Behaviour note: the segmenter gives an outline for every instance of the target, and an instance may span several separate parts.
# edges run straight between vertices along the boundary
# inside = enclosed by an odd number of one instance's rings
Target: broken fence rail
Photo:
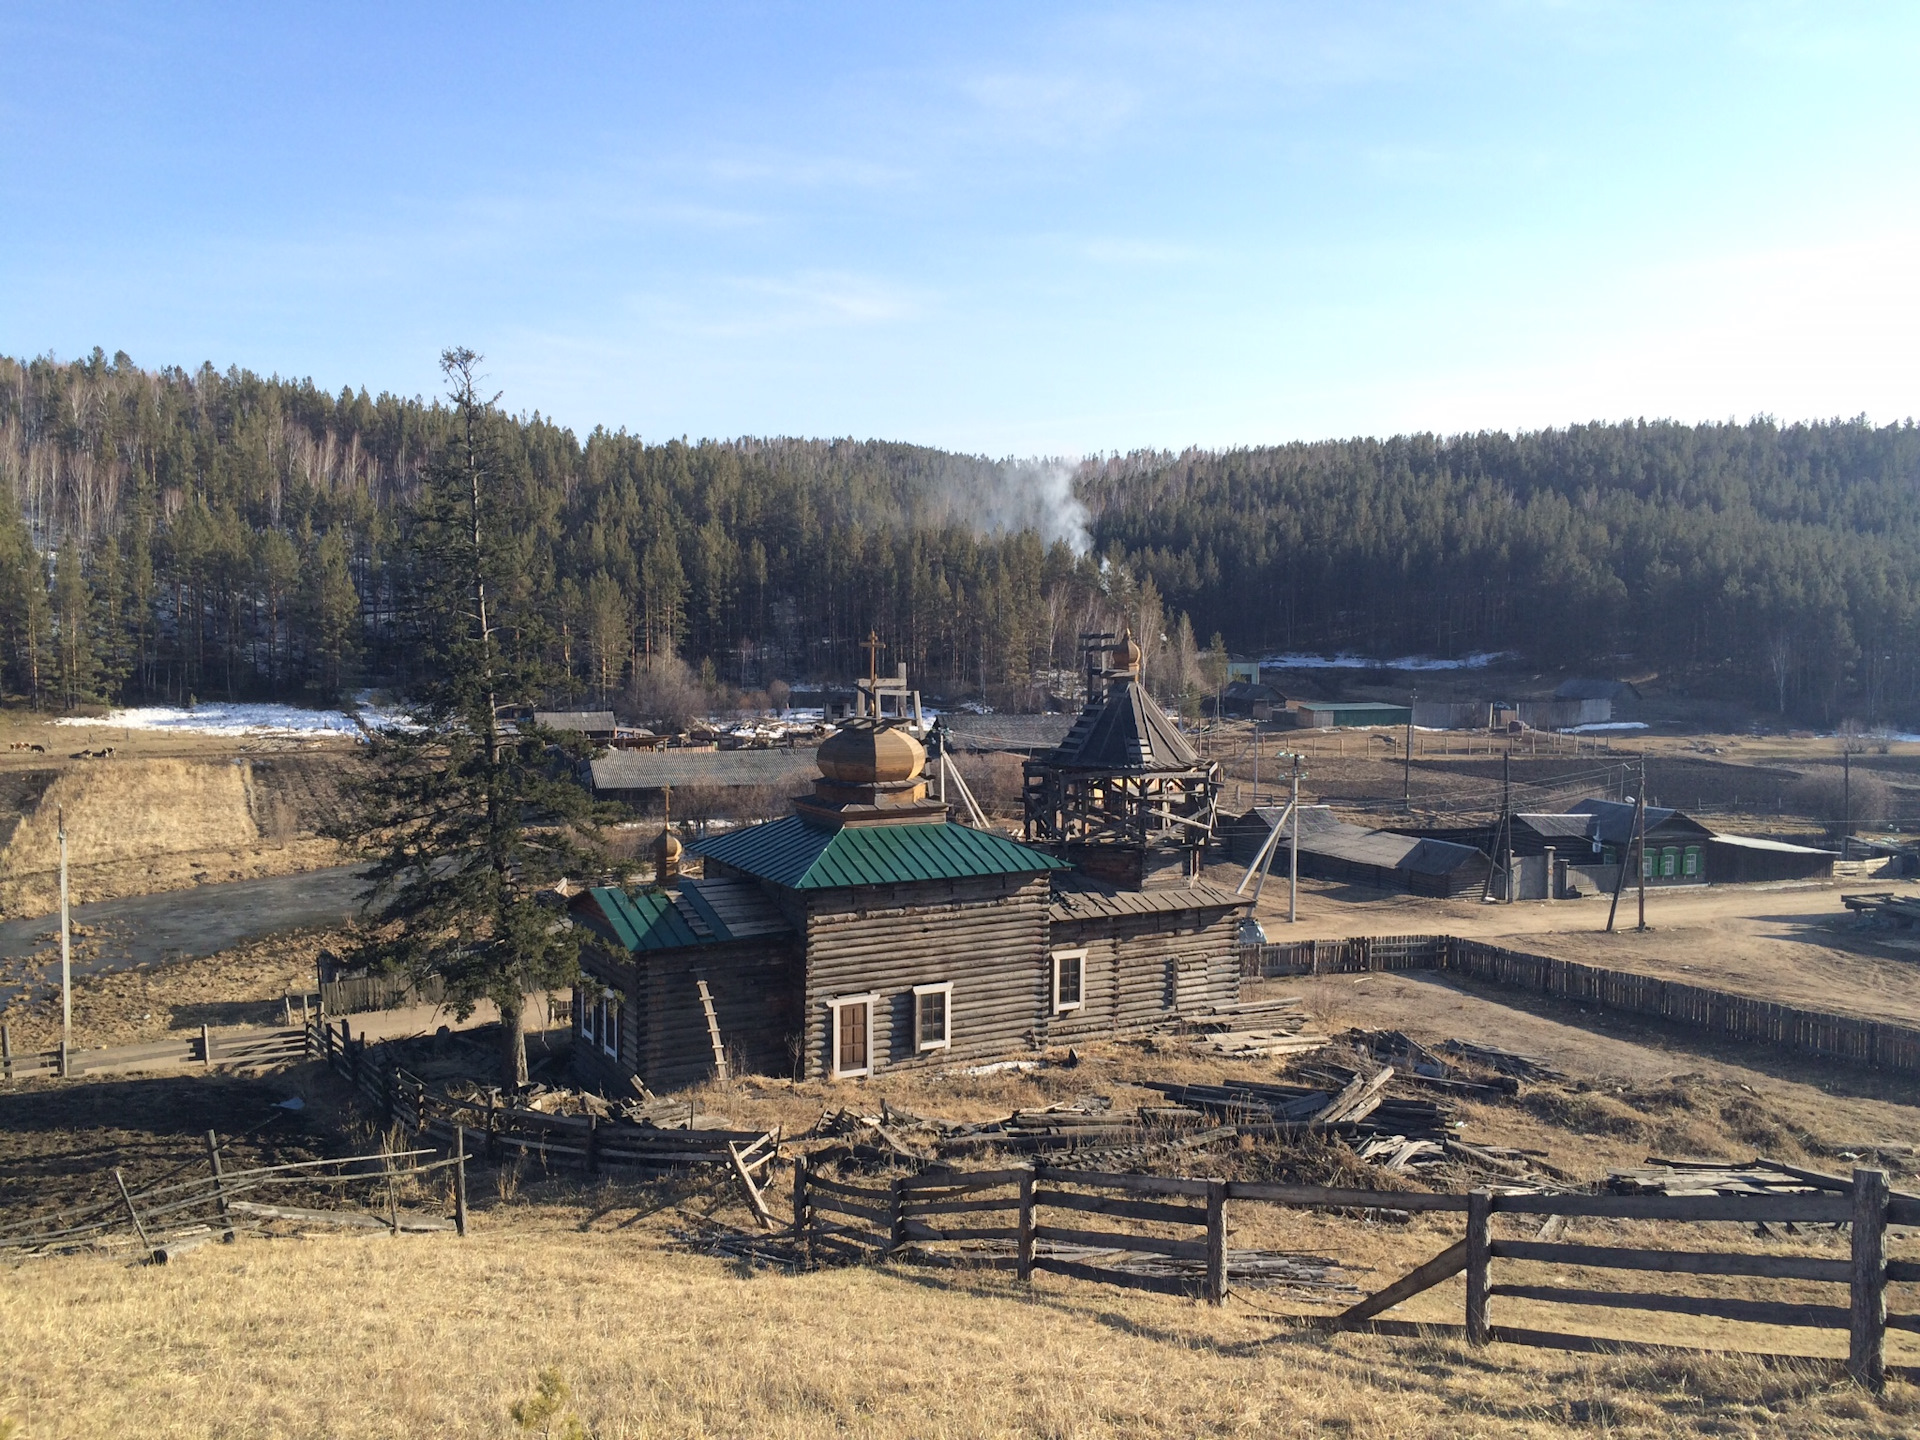
[[[1492,1340],[1573,1350],[1632,1349],[1636,1342],[1491,1325],[1493,1298],[1667,1313],[1771,1325],[1844,1329],[1850,1338],[1846,1372],[1875,1389],[1886,1379],[1886,1330],[1920,1332],[1920,1311],[1888,1314],[1886,1286],[1920,1282],[1920,1261],[1888,1258],[1887,1225],[1920,1226],[1920,1197],[1889,1191],[1885,1171],[1858,1168],[1849,1180],[1805,1172],[1807,1191],[1772,1195],[1658,1195],[1402,1192],[1099,1172],[1039,1164],[998,1170],[929,1172],[864,1186],[815,1171],[802,1156],[795,1170],[794,1231],[808,1257],[857,1262],[902,1254],[921,1263],[1010,1270],[1023,1280],[1037,1270],[1117,1286],[1223,1301],[1229,1284],[1227,1203],[1260,1202],[1295,1208],[1440,1212],[1465,1216],[1467,1236],[1391,1284],[1335,1316],[1306,1317],[1317,1328],[1409,1335],[1448,1327],[1379,1318],[1383,1312],[1464,1272],[1467,1280],[1463,1336],[1474,1345]],[[1494,1239],[1490,1227],[1494,1214],[1601,1218],[1613,1221],[1846,1224],[1851,1238],[1848,1259]],[[1846,1286],[1846,1304],[1680,1295],[1492,1281],[1494,1260],[1581,1270],[1609,1269],[1646,1274],[1733,1276]],[[1143,1273],[1084,1258],[1097,1252],[1152,1256],[1175,1264],[1171,1273]],[[926,1248],[956,1242],[994,1242],[1012,1253],[943,1253]],[[1160,1226],[1159,1234],[1108,1228],[1115,1219]],[[1041,1252],[1042,1243],[1081,1253],[1082,1259]]]

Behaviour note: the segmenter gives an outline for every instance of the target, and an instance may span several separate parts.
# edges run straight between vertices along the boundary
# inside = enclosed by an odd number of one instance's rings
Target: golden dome
[[[1116,673],[1125,673],[1138,674],[1142,663],[1143,653],[1141,647],[1134,639],[1132,631],[1128,628],[1115,648],[1113,668]]]
[[[664,829],[656,839],[652,847],[652,852],[656,860],[663,859],[676,862],[682,857],[683,845],[669,829]]]
[[[894,785],[918,779],[927,763],[924,747],[905,730],[891,725],[869,721],[852,721],[818,747],[817,760],[821,773],[829,780],[848,785]]]

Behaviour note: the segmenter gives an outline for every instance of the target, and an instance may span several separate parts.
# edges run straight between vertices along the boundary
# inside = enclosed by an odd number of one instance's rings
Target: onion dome
[[[1128,628],[1114,648],[1113,655],[1112,673],[1116,675],[1130,674],[1136,676],[1140,673],[1143,657],[1142,647],[1134,640],[1132,630]]]
[[[918,779],[925,769],[926,753],[921,744],[903,728],[882,724],[851,722],[819,746],[817,761],[823,776],[842,785],[897,785]]]
[[[651,847],[656,883],[664,885],[679,874],[683,851],[682,842],[673,834],[670,825],[664,828]]]

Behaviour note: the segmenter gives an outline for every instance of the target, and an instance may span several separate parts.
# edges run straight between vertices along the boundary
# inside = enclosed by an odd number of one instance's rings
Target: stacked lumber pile
[[[1238,1082],[1227,1085],[1197,1085],[1160,1082],[1145,1082],[1177,1105],[1223,1117],[1247,1133],[1302,1133],[1321,1129],[1345,1137],[1360,1135],[1441,1140],[1447,1134],[1447,1119],[1439,1104],[1431,1100],[1391,1095],[1386,1092],[1397,1072],[1389,1065],[1370,1077],[1353,1074],[1343,1084],[1330,1088],[1272,1083]]]
[[[1308,1018],[1298,997],[1277,997],[1218,1007],[1180,1022],[1179,1029],[1198,1035],[1190,1043],[1192,1049],[1211,1058],[1256,1059],[1315,1051],[1329,1044],[1330,1036],[1306,1031]]]
[[[1920,898],[1897,895],[1891,891],[1845,895],[1841,896],[1844,906],[1866,918],[1885,922],[1902,929],[1910,929],[1920,922]]]
[[[1646,1167],[1611,1172],[1605,1188],[1613,1194],[1686,1196],[1802,1194],[1822,1190],[1845,1192],[1851,1189],[1849,1180],[1758,1157],[1745,1163],[1704,1160],[1670,1159],[1649,1156]]]
[[[1392,1065],[1401,1076],[1424,1087],[1475,1098],[1503,1098],[1518,1094],[1519,1080],[1510,1073],[1497,1073],[1490,1077],[1473,1075],[1461,1066],[1448,1063],[1430,1049],[1397,1030],[1365,1031],[1354,1028],[1341,1037],[1348,1046],[1382,1064]]]
[[[1523,1055],[1493,1046],[1449,1039],[1438,1047],[1453,1057],[1516,1079],[1539,1080],[1565,1080],[1565,1075],[1542,1058]]]

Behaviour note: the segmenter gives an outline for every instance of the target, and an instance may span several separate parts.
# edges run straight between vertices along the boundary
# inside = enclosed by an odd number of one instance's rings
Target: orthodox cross
[[[869,639],[858,647],[868,652],[870,661],[870,682],[877,683],[877,661],[878,655],[884,648],[878,638],[877,630],[870,630]]]

